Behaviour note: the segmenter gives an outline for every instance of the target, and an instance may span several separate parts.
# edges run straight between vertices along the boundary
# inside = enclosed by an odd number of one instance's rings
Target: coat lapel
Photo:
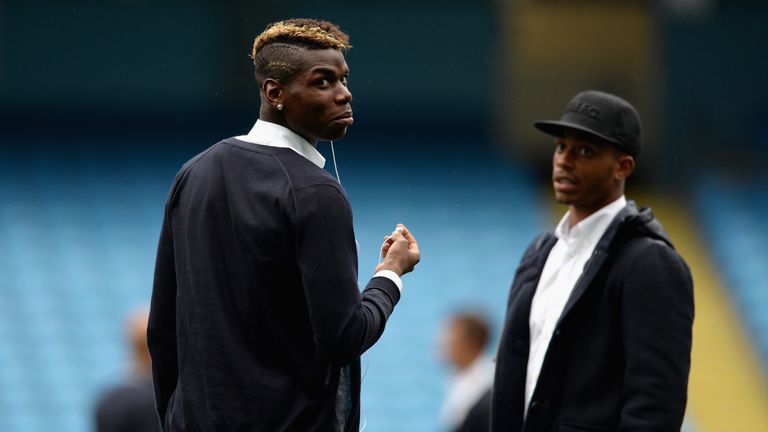
[[[609,255],[609,249],[623,221],[631,215],[638,213],[636,205],[633,201],[628,201],[627,205],[616,215],[596,246],[589,260],[585,263],[584,270],[574,286],[568,300],[558,321],[557,326],[561,323],[579,300],[586,290],[591,284],[603,264]]]
[[[532,302],[544,264],[551,249],[556,242],[555,236],[550,234],[541,238],[534,248],[535,252],[524,259],[520,266],[525,271],[515,276],[519,284],[513,287],[509,301],[504,331],[502,337],[507,338],[513,351],[518,355],[523,355],[527,357],[529,340],[529,319]]]
[[[525,317],[525,325],[518,323],[518,328],[524,328],[527,336],[529,333],[529,328],[528,324],[532,302],[535,293],[545,264],[548,256],[557,241],[554,235],[548,234],[540,239],[536,247],[536,252],[529,263],[522,263],[520,266],[528,268],[528,274],[524,276],[520,275],[523,281],[518,290],[515,298],[510,304],[514,317]]]
[[[535,242],[520,263],[510,295],[507,313],[500,341],[495,376],[496,383],[503,382],[502,387],[495,384],[492,402],[492,416],[493,430],[521,430],[523,421],[526,368],[530,341],[529,326],[529,318],[531,305],[546,258],[556,241],[553,234],[544,234]]]
[[[607,251],[598,250],[596,249],[586,264],[584,270],[575,285],[573,289],[558,321],[557,326],[559,326],[561,321],[563,320],[578,301],[592,282],[608,255]]]

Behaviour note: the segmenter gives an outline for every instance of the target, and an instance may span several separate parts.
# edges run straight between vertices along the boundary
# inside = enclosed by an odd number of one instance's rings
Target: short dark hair
[[[490,334],[490,327],[486,318],[482,314],[471,312],[461,312],[455,314],[452,318],[452,322],[462,325],[466,334],[468,340],[474,343],[478,349],[483,349],[487,344]]]
[[[269,24],[265,29],[254,41],[251,55],[254,64],[256,81],[261,86],[266,78],[272,78],[282,82],[288,82],[301,68],[301,49],[332,49],[345,50],[351,48],[349,41],[349,36],[332,23],[320,20],[296,18],[277,22]]]

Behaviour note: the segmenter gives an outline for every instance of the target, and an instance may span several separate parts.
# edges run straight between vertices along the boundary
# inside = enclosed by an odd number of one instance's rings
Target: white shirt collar
[[[454,379],[458,381],[464,381],[469,380],[483,382],[488,375],[488,372],[492,364],[491,360],[484,354],[479,354],[472,363],[463,369],[455,372]]]
[[[258,119],[248,134],[235,137],[239,140],[256,144],[275,147],[288,148],[303,156],[322,169],[325,163],[325,159],[317,150],[314,146],[298,134],[287,128],[277,124]]]
[[[572,227],[569,227],[570,210],[565,214],[558,224],[555,230],[555,234],[559,240],[563,241],[570,246],[581,242],[594,243],[601,237],[619,211],[625,207],[627,203],[625,196],[623,195],[617,199],[581,221]]]

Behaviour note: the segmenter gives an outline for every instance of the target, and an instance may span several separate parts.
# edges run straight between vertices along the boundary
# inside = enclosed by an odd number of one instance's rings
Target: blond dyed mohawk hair
[[[329,49],[346,50],[350,48],[349,36],[332,23],[320,20],[296,18],[272,23],[254,40],[251,56],[254,63],[256,80],[261,86],[266,78],[272,78],[282,82],[288,81],[300,69],[301,61],[301,49]]]

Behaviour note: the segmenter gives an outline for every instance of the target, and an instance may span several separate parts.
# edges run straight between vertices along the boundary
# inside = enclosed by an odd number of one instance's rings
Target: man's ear
[[[277,106],[284,103],[283,98],[283,86],[280,82],[272,78],[268,78],[263,81],[262,87],[262,91],[265,96],[268,103],[275,109],[277,109]]]
[[[626,178],[630,177],[634,171],[636,164],[634,157],[630,155],[626,154],[622,154],[617,158],[617,162],[616,169],[614,175],[617,180],[626,180]]]

